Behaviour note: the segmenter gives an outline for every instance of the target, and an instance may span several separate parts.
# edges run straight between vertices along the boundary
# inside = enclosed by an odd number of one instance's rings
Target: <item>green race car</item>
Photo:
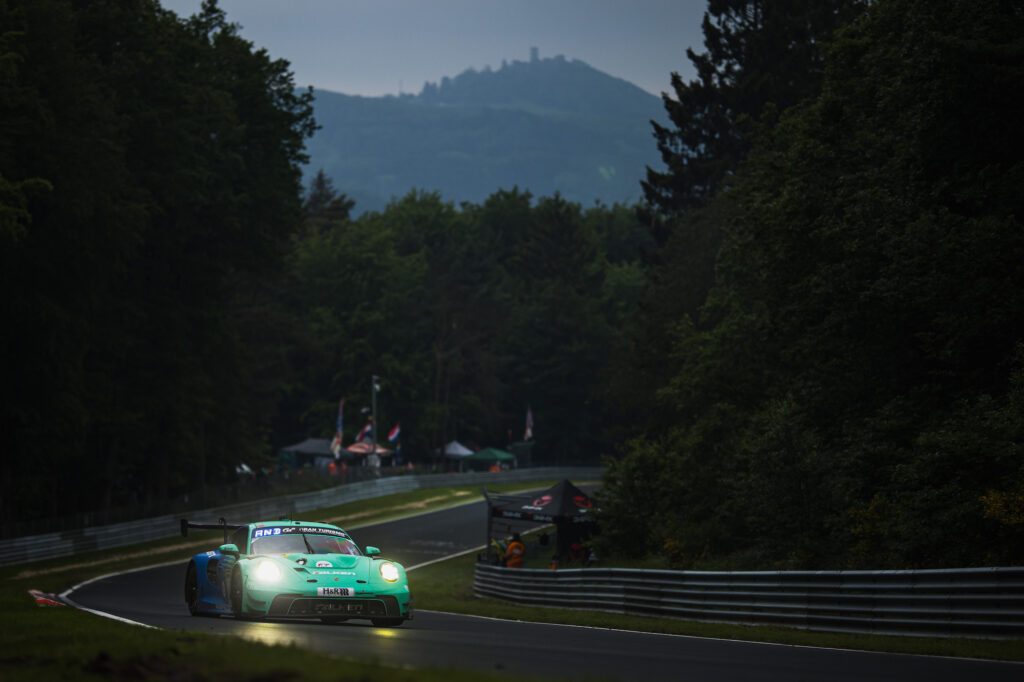
[[[345,531],[331,524],[286,520],[260,522],[244,525],[198,524],[181,520],[182,535],[187,535],[189,529],[216,529],[224,531],[224,544],[217,549],[193,555],[186,569],[184,596],[191,615],[233,614],[238,619],[279,618],[318,618],[324,622],[334,623],[352,619],[368,619],[377,627],[394,627],[413,617],[412,599],[405,570],[400,564],[380,558],[380,550],[367,545],[364,553]]]

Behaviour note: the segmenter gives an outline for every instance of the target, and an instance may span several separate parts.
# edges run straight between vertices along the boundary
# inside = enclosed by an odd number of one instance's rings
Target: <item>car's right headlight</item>
[[[257,565],[253,576],[260,582],[276,582],[280,580],[282,576],[281,568],[271,560],[264,560]]]
[[[399,576],[398,568],[393,564],[389,562],[380,563],[379,569],[381,577],[388,582],[394,582],[398,580]]]

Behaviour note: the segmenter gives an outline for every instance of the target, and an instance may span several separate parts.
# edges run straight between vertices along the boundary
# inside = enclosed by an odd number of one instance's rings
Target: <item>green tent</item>
[[[459,458],[463,461],[492,462],[515,462],[516,458],[514,454],[495,448],[489,447]]]

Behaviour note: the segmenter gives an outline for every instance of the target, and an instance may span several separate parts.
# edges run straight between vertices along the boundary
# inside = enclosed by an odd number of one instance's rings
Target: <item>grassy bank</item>
[[[146,629],[117,622],[67,608],[36,608],[21,587],[6,583],[0,593],[0,621],[3,625],[3,645],[0,649],[0,680],[116,680],[187,681],[225,680],[240,681],[275,680],[348,681],[378,679],[409,681],[468,682],[475,680],[509,681],[511,677],[456,670],[426,669],[411,670],[343,657],[336,657],[291,646],[269,646],[237,638],[187,632]]]

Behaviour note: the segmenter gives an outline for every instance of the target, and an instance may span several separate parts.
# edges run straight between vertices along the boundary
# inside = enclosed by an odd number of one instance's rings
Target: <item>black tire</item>
[[[185,600],[191,615],[195,616],[199,615],[199,593],[196,567],[194,562],[190,561],[187,570],[185,579],[184,592]]]
[[[388,628],[399,627],[403,622],[403,618],[372,618],[371,623],[376,627]]]
[[[349,618],[341,617],[320,617],[321,622],[327,624],[335,624],[347,621]]]
[[[253,618],[244,612],[244,586],[242,580],[241,571],[236,567],[233,571],[231,578],[230,595],[230,603],[234,617],[239,620],[252,620]]]

